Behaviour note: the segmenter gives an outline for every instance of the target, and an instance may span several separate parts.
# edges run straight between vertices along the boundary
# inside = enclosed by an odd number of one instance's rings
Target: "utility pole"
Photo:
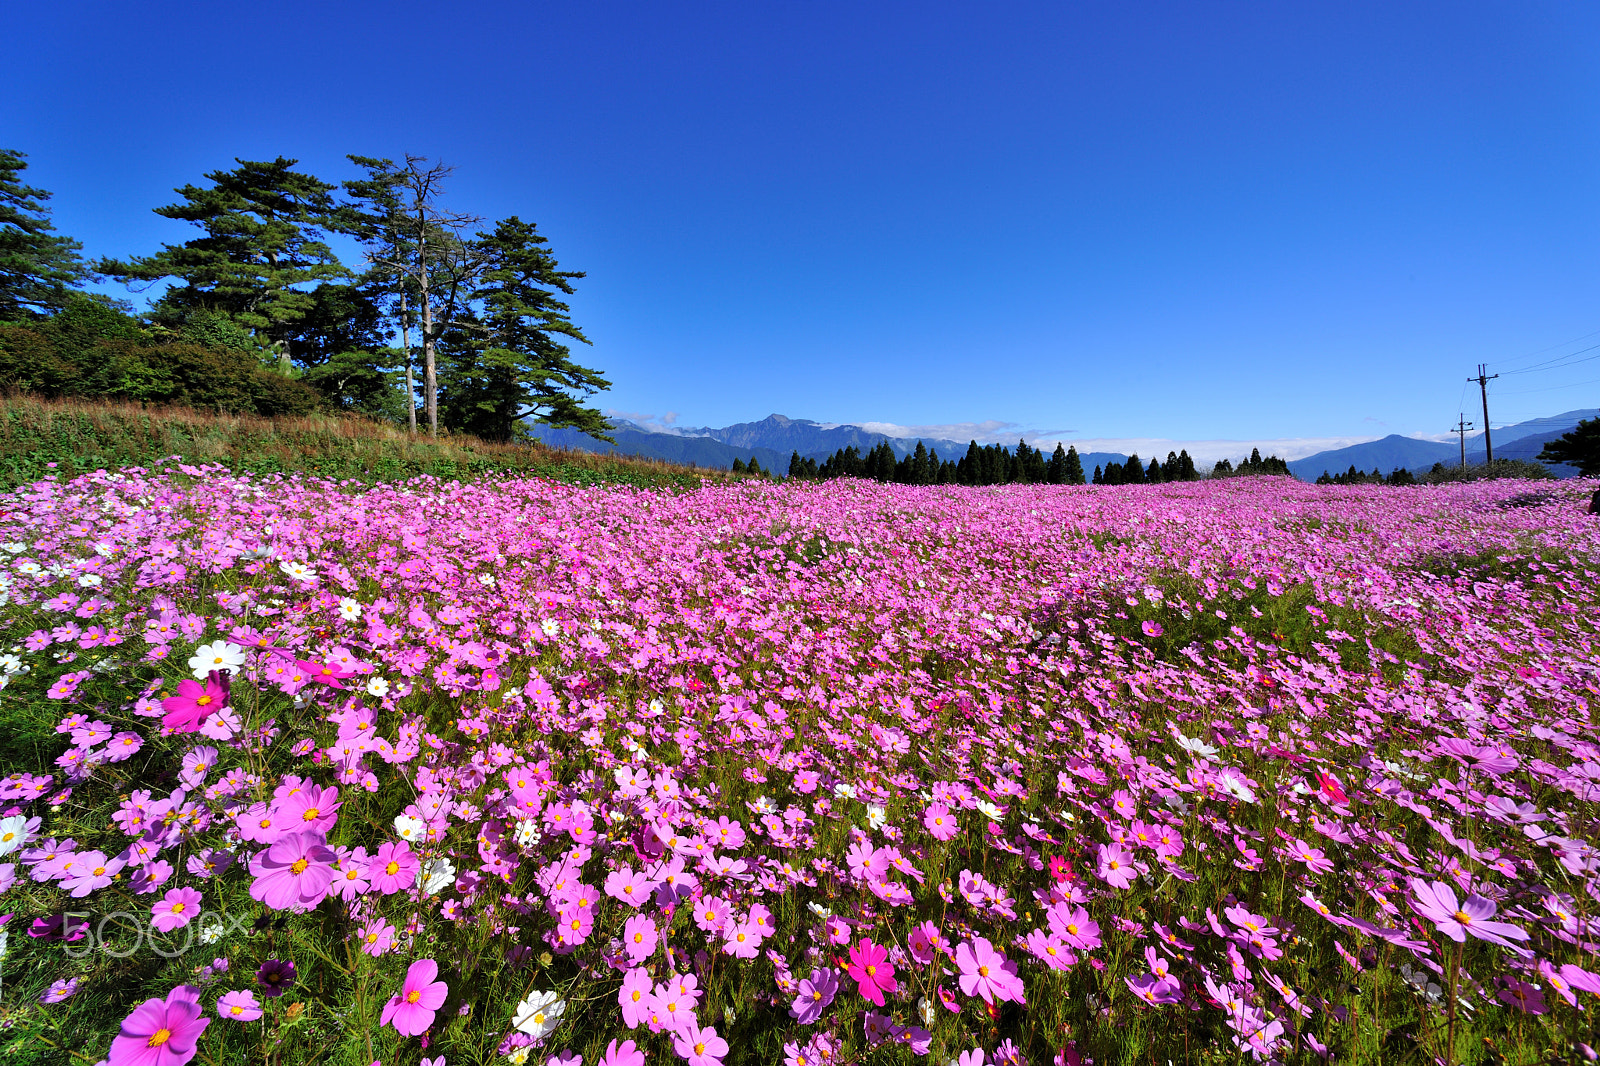
[[[1486,364],[1478,364],[1478,375],[1474,378],[1468,378],[1468,382],[1476,381],[1480,386],[1485,426],[1484,432],[1486,451],[1486,463],[1492,465],[1492,443],[1487,402],[1487,382],[1498,377],[1498,374],[1486,376]]]
[[[1459,418],[1457,427],[1453,427],[1453,431],[1457,432],[1460,442],[1460,465],[1464,470],[1465,464],[1465,450],[1464,435],[1466,430],[1472,427],[1472,423],[1465,422],[1464,417],[1464,413],[1461,413]]]

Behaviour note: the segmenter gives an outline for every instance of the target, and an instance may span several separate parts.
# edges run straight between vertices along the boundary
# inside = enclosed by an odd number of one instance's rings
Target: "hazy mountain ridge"
[[[1437,461],[1453,466],[1461,461],[1461,445],[1457,442],[1436,442],[1393,434],[1382,439],[1318,453],[1289,463],[1290,471],[1303,480],[1313,480],[1325,472],[1336,475],[1347,471],[1352,464],[1360,471],[1370,472],[1375,467],[1386,475],[1399,466],[1417,473],[1424,473]],[[1557,439],[1573,428],[1582,419],[1600,417],[1600,409],[1578,409],[1491,430],[1495,458],[1534,460],[1547,442]],[[1469,464],[1485,462],[1485,448],[1482,433],[1466,437],[1466,459]],[[1552,464],[1549,469],[1559,477],[1575,477],[1577,473],[1574,467]]]

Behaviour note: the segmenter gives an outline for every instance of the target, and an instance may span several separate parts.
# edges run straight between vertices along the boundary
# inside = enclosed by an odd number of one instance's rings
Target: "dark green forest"
[[[87,261],[80,242],[53,230],[46,191],[25,184],[26,155],[0,149],[0,386],[41,395],[166,403],[235,414],[298,415],[318,410],[353,413],[437,434],[441,428],[499,442],[520,438],[524,418],[605,437],[609,423],[585,400],[610,386],[602,374],[573,361],[569,343],[589,343],[563,301],[584,273],[562,270],[535,224],[514,216],[490,224],[447,203],[448,166],[410,155],[402,162],[350,155],[359,177],[334,184],[296,169],[297,160],[243,161],[176,190],[178,200],[153,211],[188,228],[153,253]],[[109,279],[157,296],[145,313],[83,286]],[[333,234],[356,241],[363,262],[343,264],[327,241]]]
[[[1096,467],[1091,478],[1087,477],[1075,447],[1063,449],[1059,442],[1050,457],[1021,439],[1013,449],[998,445],[979,446],[974,440],[960,459],[943,459],[919,441],[913,453],[899,459],[885,440],[863,455],[854,447],[843,448],[822,462],[793,453],[787,473],[790,478],[823,480],[840,477],[867,478],[887,483],[985,485],[1020,483],[1033,484],[1084,485],[1158,484],[1175,481],[1195,481],[1203,478],[1186,450],[1169,453],[1165,461],[1153,459],[1146,466],[1137,454],[1128,457],[1125,463]],[[1208,476],[1221,477],[1251,474],[1290,474],[1285,461],[1272,457],[1263,460],[1258,451],[1235,467],[1226,459],[1217,464]]]

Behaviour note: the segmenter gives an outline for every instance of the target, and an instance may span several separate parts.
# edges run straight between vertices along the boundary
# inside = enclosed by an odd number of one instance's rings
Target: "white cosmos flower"
[[[17,565],[17,571],[25,575],[31,576],[40,573],[43,569],[38,563],[30,561],[26,561]]]
[[[109,557],[115,550],[115,545],[109,542],[94,542],[91,546],[96,554],[103,557]]]
[[[433,895],[454,883],[458,871],[447,859],[439,858],[425,863],[421,870],[421,895],[425,898]]]
[[[975,807],[987,817],[993,821],[998,821],[1001,817],[1001,812],[999,807],[991,801],[984,799],[976,800]]]
[[[23,663],[20,657],[15,654],[0,655],[0,670],[9,675],[19,672],[23,668]]]
[[[380,699],[386,696],[390,688],[390,683],[385,679],[381,677],[371,677],[365,687],[366,693],[372,696]]]
[[[5,551],[14,555],[19,554],[27,550],[27,545],[23,543],[14,542],[0,545]]]
[[[555,1029],[567,1005],[555,991],[543,992],[535,991],[519,1003],[513,1017],[513,1028],[539,1039]]]
[[[867,811],[869,827],[875,830],[880,829],[886,823],[887,817],[886,810],[882,807],[874,805],[868,805]]]
[[[340,600],[339,611],[342,618],[347,621],[357,621],[362,615],[362,605],[355,599],[347,597]]]
[[[478,575],[478,581],[485,587],[494,587],[496,583],[496,579],[493,575],[485,573]]]
[[[532,819],[521,819],[516,824],[514,839],[519,847],[530,848],[536,846],[542,838],[542,833],[539,823]]]
[[[540,627],[545,636],[552,639],[560,635],[562,630],[559,622],[551,618],[545,618],[540,622]]]
[[[10,854],[20,848],[27,842],[29,834],[26,829],[26,818],[19,815],[0,819],[0,857]]]
[[[294,561],[286,561],[279,564],[282,571],[292,579],[303,581],[311,581],[316,579],[318,575],[316,570],[306,563]]]
[[[1207,757],[1216,754],[1219,749],[1203,740],[1189,737],[1179,732],[1177,736],[1177,744],[1184,750],[1192,754]]]
[[[1220,772],[1217,779],[1219,787],[1225,792],[1244,802],[1254,802],[1256,798],[1255,794],[1245,782],[1239,771],[1229,768]]]
[[[99,587],[103,581],[101,576],[97,574],[83,574],[76,580],[80,587],[89,588]]]
[[[404,815],[397,815],[393,823],[396,833],[403,839],[410,841],[419,841],[424,838],[426,831],[426,824],[420,819]]]
[[[224,671],[231,674],[236,673],[245,662],[245,650],[238,645],[224,641],[216,641],[209,644],[201,645],[193,656],[187,662],[197,680],[205,680],[211,671]]]

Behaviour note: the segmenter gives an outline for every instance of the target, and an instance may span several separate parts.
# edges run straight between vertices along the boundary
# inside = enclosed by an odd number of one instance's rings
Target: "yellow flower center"
[[[420,1001],[422,994],[420,990],[413,990],[407,994],[406,1001],[409,1003],[414,1004]]]
[[[147,1047],[159,1047],[165,1044],[170,1038],[172,1034],[171,1030],[163,1027],[152,1034],[147,1042]]]
[[[870,964],[865,967],[865,971],[868,976],[874,976],[876,972],[876,966]]]
[[[308,859],[302,858],[293,863],[290,868],[291,872],[297,875],[302,874],[309,865]]]
[[[185,910],[185,904],[181,902],[174,902],[171,907],[171,913],[176,914],[182,914]]]
[[[985,965],[983,965],[978,968],[979,975],[986,978],[989,974],[989,968]]]
[[[395,875],[399,869],[399,864],[394,861],[390,861],[385,868],[385,873],[388,875]]]

